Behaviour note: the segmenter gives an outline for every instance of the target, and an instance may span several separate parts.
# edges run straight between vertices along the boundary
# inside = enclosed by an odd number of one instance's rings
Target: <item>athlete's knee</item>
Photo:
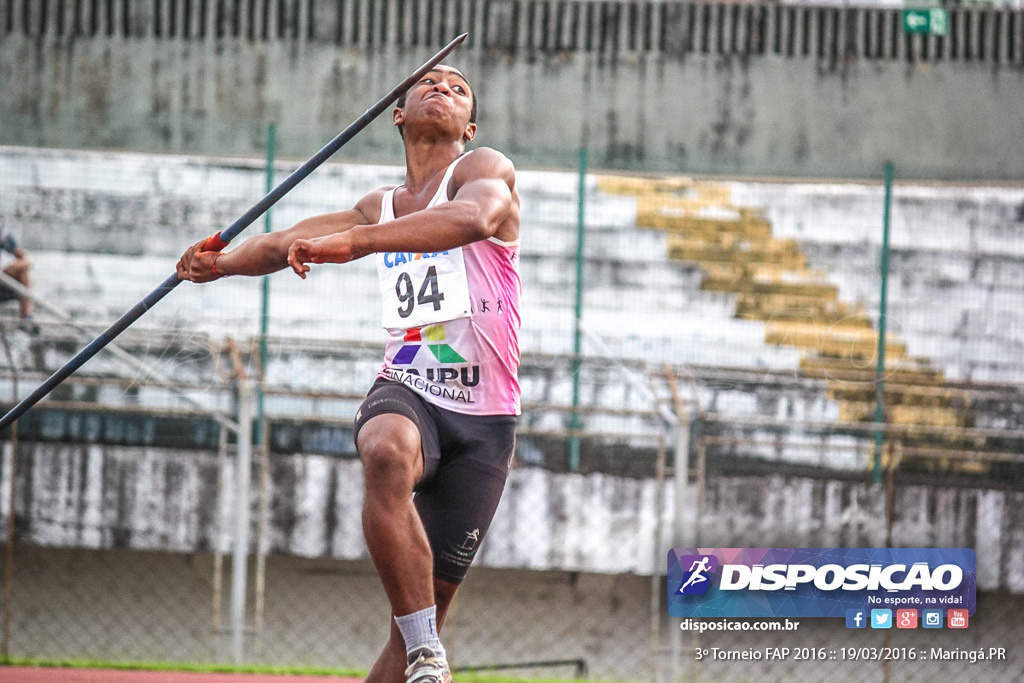
[[[364,470],[364,476],[368,482],[390,481],[394,483],[411,485],[417,481],[422,470],[421,444],[419,434],[412,422],[406,418],[398,415],[385,414],[373,418],[366,423],[359,432],[357,447]]]

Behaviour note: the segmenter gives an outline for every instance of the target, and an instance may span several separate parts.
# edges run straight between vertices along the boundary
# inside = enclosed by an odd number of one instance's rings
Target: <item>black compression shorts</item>
[[[472,416],[445,410],[428,403],[407,386],[379,378],[371,388],[357,413],[355,428],[356,440],[362,426],[373,416],[389,413],[400,414],[410,419],[417,427],[420,434],[424,468],[423,476],[415,488],[414,502],[427,534],[433,552],[435,577],[457,585],[463,580],[494,515],[508,475],[515,446],[516,416]]]

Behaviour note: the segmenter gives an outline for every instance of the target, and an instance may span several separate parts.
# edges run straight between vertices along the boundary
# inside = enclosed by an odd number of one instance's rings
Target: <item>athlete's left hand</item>
[[[293,242],[288,251],[288,263],[296,274],[304,279],[310,268],[307,263],[321,264],[326,263],[347,263],[355,258],[352,236],[352,230],[347,232],[310,239],[298,239]]]
[[[289,265],[297,275],[304,279],[311,268],[306,263],[322,263],[324,262],[319,253],[320,249],[314,240],[302,239],[298,239],[292,243],[289,249],[287,260]]]

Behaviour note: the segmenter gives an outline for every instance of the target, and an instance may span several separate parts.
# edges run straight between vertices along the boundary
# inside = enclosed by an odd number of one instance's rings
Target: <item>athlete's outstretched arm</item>
[[[291,246],[287,262],[301,278],[309,271],[308,263],[344,263],[373,253],[397,251],[420,252],[437,252],[461,246],[494,236],[506,241],[518,239],[518,196],[515,186],[515,172],[511,161],[495,150],[480,147],[460,163],[453,176],[456,190],[452,200],[431,208],[415,212],[386,223],[358,225],[343,233],[316,238],[297,239]]]
[[[208,251],[205,247],[205,239],[187,248],[177,264],[177,273],[180,279],[200,283],[209,282],[228,275],[265,275],[288,267],[288,248],[298,239],[311,239],[344,232],[358,226],[378,220],[380,200],[384,190],[376,190],[360,200],[353,209],[320,215],[303,220],[288,229],[262,234],[249,238],[236,248],[226,252]]]

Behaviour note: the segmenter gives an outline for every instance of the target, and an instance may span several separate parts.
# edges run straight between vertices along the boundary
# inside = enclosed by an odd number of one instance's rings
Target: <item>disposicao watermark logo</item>
[[[668,552],[668,614],[675,617],[837,617],[853,620],[851,628],[860,628],[872,610],[923,609],[962,610],[966,616],[974,614],[976,601],[976,559],[973,549],[891,548],[677,548]]]
[[[679,595],[701,595],[707,592],[711,584],[708,575],[716,572],[718,564],[718,558],[714,555],[689,555],[678,558],[681,567],[690,566],[684,574],[682,584],[678,590]]]

